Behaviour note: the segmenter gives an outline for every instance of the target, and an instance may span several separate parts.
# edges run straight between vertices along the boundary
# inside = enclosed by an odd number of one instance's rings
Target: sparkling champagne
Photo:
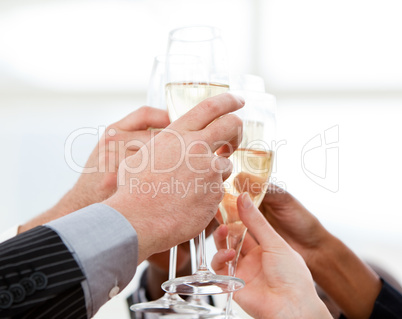
[[[175,82],[173,83],[168,83],[165,88],[166,92],[166,100],[171,121],[175,120],[184,114],[199,103],[207,98],[223,93],[227,92],[229,90],[229,86],[224,84],[210,83],[185,83]]]
[[[237,206],[237,199],[240,194],[244,192],[248,192],[253,202],[257,207],[261,204],[267,188],[273,165],[274,151],[267,151],[239,148],[229,158],[233,164],[233,171],[230,177],[224,182],[225,194],[220,206],[220,210],[223,221],[229,228],[229,234],[233,241],[241,241],[246,229],[239,217]],[[229,242],[229,247],[231,246]]]

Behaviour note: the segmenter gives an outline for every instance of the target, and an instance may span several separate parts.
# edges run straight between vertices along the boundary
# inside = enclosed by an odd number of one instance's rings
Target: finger
[[[233,167],[232,163],[229,167],[228,165],[227,171],[226,169],[222,174],[222,181],[226,181],[230,176],[232,172],[233,168]]]
[[[117,127],[120,129],[129,131],[144,130],[148,129],[149,127],[158,128],[164,128],[170,124],[170,122],[167,111],[146,106],[144,106],[131,113],[125,117],[121,120],[112,125]]]
[[[228,157],[237,149],[240,144],[241,143],[233,141],[227,142],[229,141],[224,141],[219,144],[220,145],[221,145],[216,151],[215,153],[220,156],[227,157]],[[235,145],[237,146],[234,146]]]
[[[213,170],[218,173],[222,173],[222,181],[225,181],[231,174],[233,169],[233,165],[231,161],[225,157],[215,156],[212,161],[211,165]]]
[[[287,247],[286,243],[276,232],[252,202],[248,193],[242,193],[238,198],[238,209],[239,215],[241,219],[245,225],[252,233],[264,251],[268,251],[273,247]]]
[[[215,216],[215,220],[220,224],[223,224],[223,218],[220,210],[219,208]]]
[[[142,147],[149,142],[149,140],[156,134],[152,131],[146,130],[140,130],[142,131],[128,132],[124,131],[120,131],[116,134],[112,135],[110,139],[108,137],[105,141],[105,150],[116,150],[117,148],[127,150],[134,151],[138,151]]]
[[[216,120],[203,130],[202,133],[204,139],[210,146],[213,153],[220,148],[219,155],[223,156],[228,157],[236,150],[240,143],[242,138],[242,130],[243,124],[240,118],[233,114],[228,114],[221,117]]]
[[[228,227],[225,225],[221,225],[214,231],[213,236],[216,247],[218,250],[227,248],[226,238],[228,234]]]
[[[274,184],[270,183],[268,186],[266,193],[264,197],[263,202],[269,204],[284,204],[290,202],[295,199],[292,195],[285,190],[279,187]]]
[[[261,177],[247,172],[240,172],[240,173],[236,175],[234,179],[234,183],[233,183],[238,193],[242,193],[247,192],[253,197],[255,197],[259,195],[263,192],[266,185],[266,178]]]
[[[235,250],[233,249],[221,249],[215,254],[211,262],[211,265],[215,272],[219,274],[226,273],[227,273],[227,265],[226,263],[234,259],[236,254]]]
[[[248,232],[247,232],[244,239],[242,247],[240,253],[241,256],[246,256],[247,254],[258,246],[258,244],[251,234]]]
[[[229,93],[225,93],[207,99],[203,101],[197,105],[185,114],[172,124],[172,128],[177,129],[181,129],[193,131],[201,130],[207,126],[213,121],[223,115],[237,110],[244,106],[244,99],[238,96],[233,95]]]

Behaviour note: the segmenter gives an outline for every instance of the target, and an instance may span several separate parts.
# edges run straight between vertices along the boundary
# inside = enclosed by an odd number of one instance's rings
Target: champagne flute
[[[179,314],[200,314],[209,312],[209,309],[196,305],[190,304],[181,298],[179,295],[166,292],[162,297],[154,301],[134,304],[129,308],[136,313],[149,313],[170,314],[174,313]],[[147,93],[147,105],[163,109],[167,109],[165,97],[165,81],[166,55],[155,56]],[[170,249],[169,264],[169,280],[173,280],[176,276],[177,246]]]
[[[236,255],[234,259],[228,263],[228,272],[229,276],[235,276],[236,266],[242,245],[247,229],[240,219],[237,208],[237,199],[240,194],[244,192],[248,192],[254,204],[258,207],[262,201],[268,186],[273,166],[274,154],[273,150],[276,125],[276,100],[273,95],[261,92],[260,91],[234,91],[232,92],[245,98],[245,106],[240,110],[235,112],[243,121],[243,139],[238,149],[229,157],[233,164],[233,169],[231,175],[224,184],[225,190],[225,195],[219,207],[223,223],[228,226],[227,247],[236,251]],[[231,301],[232,303],[232,295],[230,293],[226,307],[226,318],[237,318],[232,312]]]
[[[204,94],[204,98],[221,93],[227,90],[226,85],[222,88],[219,84],[227,84],[228,82],[228,75],[226,63],[226,52],[223,40],[219,29],[209,26],[190,26],[172,30],[169,34],[169,38],[167,54],[183,54],[197,56],[201,57],[204,63],[210,84],[218,84],[216,87],[210,86],[205,86],[210,93]],[[199,264],[200,269],[206,269],[205,256],[205,232],[200,234],[199,246],[199,251],[201,251]],[[184,104],[184,108],[196,105],[199,101],[194,104]],[[232,289],[238,289],[236,285],[232,285]]]
[[[205,63],[210,80],[211,83],[222,83],[227,84],[228,80],[227,57],[226,50],[220,29],[209,26],[188,26],[172,30],[169,34],[169,39],[168,43],[167,54],[178,54],[193,55],[201,57]]]
[[[205,99],[216,95],[228,91],[229,87],[227,82],[211,82],[210,69],[209,65],[202,57],[191,55],[170,55],[167,63],[166,74],[167,78],[166,91],[166,99],[171,120],[174,120]],[[236,291],[244,286],[244,281],[234,277],[216,275],[209,270],[206,261],[205,238],[205,230],[199,235],[199,245],[200,257],[199,266],[196,272],[192,275],[173,279],[162,284],[162,288],[166,291],[188,295],[198,294],[207,295]],[[220,79],[224,79],[221,75]]]
[[[265,83],[263,78],[259,76],[252,74],[230,74],[230,91],[244,96],[245,92],[256,92],[265,93]],[[241,319],[234,312],[231,307],[232,299],[232,294],[229,294],[228,296],[226,309],[228,309],[227,314],[225,310],[211,317],[217,319],[223,319],[227,317],[231,319]],[[202,318],[211,318],[208,314],[199,316]],[[250,130],[247,128],[248,124],[247,123],[243,129],[243,130],[246,131]],[[240,114],[236,114],[239,115],[244,119],[246,118]],[[269,136],[274,136],[274,134],[270,133]],[[275,113],[274,108],[271,113]],[[270,124],[271,128],[275,125]]]
[[[197,295],[191,295],[187,300],[190,304],[194,304],[202,307],[208,309],[208,313],[204,314],[200,314],[199,319],[218,318],[222,317],[225,313],[223,309],[213,306],[209,302],[205,301],[205,296]],[[198,242],[200,238],[195,238],[190,241],[191,257],[191,268],[193,273],[195,273],[199,266],[198,261],[201,259],[197,257],[200,252]],[[210,298],[212,296],[207,296]]]

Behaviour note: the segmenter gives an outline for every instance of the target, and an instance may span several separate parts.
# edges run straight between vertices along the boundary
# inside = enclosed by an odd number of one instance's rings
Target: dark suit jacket
[[[369,319],[402,319],[402,295],[391,286],[386,281],[382,280],[383,284],[382,288],[375,302],[373,311]],[[341,315],[340,319],[346,319],[346,316]]]
[[[87,318],[84,294],[80,284],[85,278],[78,264],[56,232],[45,226],[39,226],[0,244],[0,318],[64,318]]]

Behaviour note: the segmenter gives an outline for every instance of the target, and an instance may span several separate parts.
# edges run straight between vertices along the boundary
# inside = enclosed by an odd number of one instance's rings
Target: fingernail
[[[226,249],[224,252],[225,255],[229,254],[230,252],[231,254],[232,249]]]
[[[251,207],[253,204],[248,192],[247,193],[246,191],[242,197],[242,203],[243,207],[247,209]]]

